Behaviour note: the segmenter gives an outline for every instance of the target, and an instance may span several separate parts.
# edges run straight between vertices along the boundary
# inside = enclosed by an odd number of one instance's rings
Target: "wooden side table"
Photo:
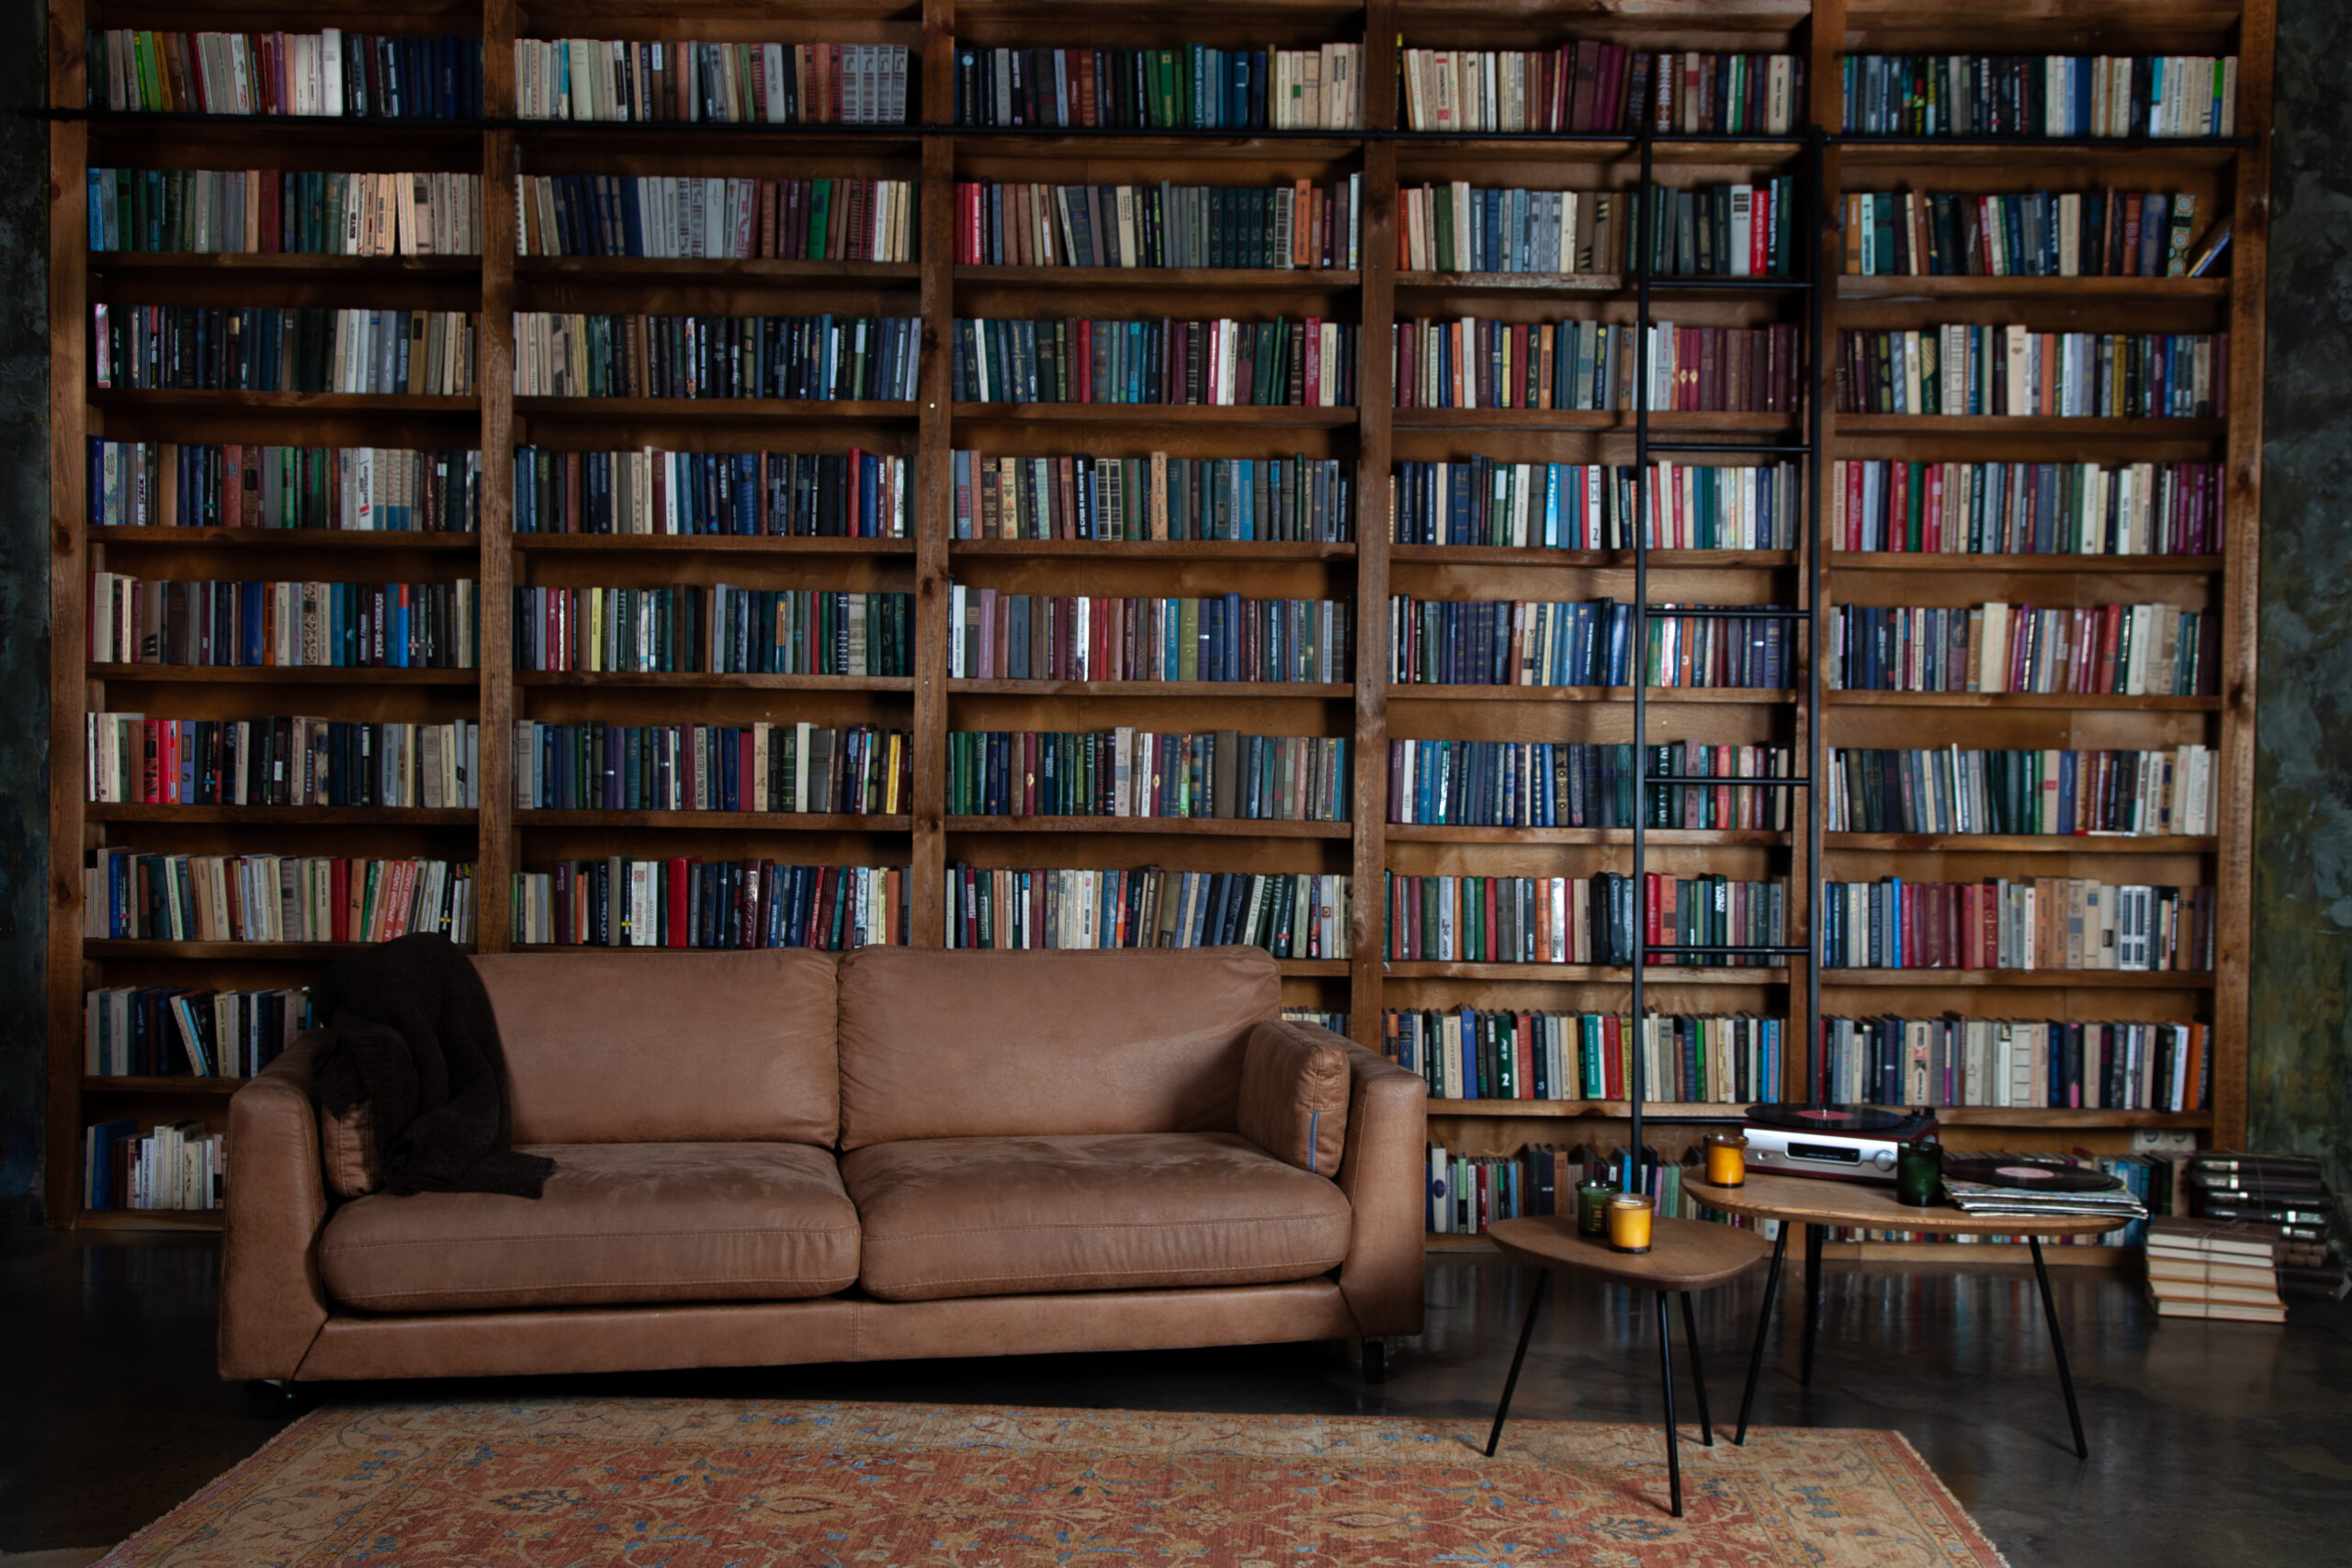
[[[2119,1227],[2112,1216],[1973,1217],[1945,1202],[1920,1208],[1897,1201],[1891,1186],[1819,1179],[1751,1175],[1743,1186],[1726,1189],[1686,1177],[1683,1190],[1697,1202],[1722,1212],[1782,1222],[1771,1256],[1735,1442],[1743,1444],[1769,1332],[1791,1225],[1803,1224],[1806,1234],[1806,1295],[1802,1339],[1801,1384],[1810,1384],[1819,1312],[1822,1230],[1827,1226],[1916,1231],[1943,1235],[2027,1235],[2078,1458],[2087,1458],[2088,1451],[2040,1238],[2045,1235],[2100,1234]]]
[[[1754,1233],[1718,1224],[1663,1217],[1653,1220],[1653,1249],[1641,1255],[1617,1251],[1601,1239],[1578,1235],[1573,1213],[1502,1220],[1492,1224],[1486,1234],[1508,1258],[1540,1270],[1485,1452],[1494,1456],[1532,1335],[1555,1270],[1577,1271],[1607,1282],[1656,1291],[1665,1426],[1673,1517],[1683,1516],[1667,1296],[1679,1295],[1703,1442],[1713,1445],[1690,1292],[1719,1286],[1748,1271],[1766,1258],[1769,1248]]]

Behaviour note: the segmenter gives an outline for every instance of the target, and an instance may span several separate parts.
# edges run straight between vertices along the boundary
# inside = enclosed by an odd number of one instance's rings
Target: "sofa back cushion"
[[[842,958],[839,970],[842,1148],[934,1137],[1230,1131],[1234,1129],[1243,1055],[1251,1027],[1279,1013],[1279,968],[1262,949],[1238,946],[1202,949],[1009,953],[866,947]]]
[[[495,1010],[509,1073],[516,1144],[779,1141],[831,1145],[839,1127],[835,959],[825,953],[780,949],[727,952],[534,953],[483,955],[475,960]]]

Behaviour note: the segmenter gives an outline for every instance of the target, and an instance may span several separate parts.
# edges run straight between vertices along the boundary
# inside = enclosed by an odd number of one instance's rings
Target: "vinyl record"
[[[2017,1156],[1958,1156],[1947,1152],[1942,1164],[1942,1173],[1947,1179],[1989,1185],[2053,1192],[2099,1192],[2120,1190],[2124,1185],[2119,1178],[2090,1168]]]
[[[1808,1104],[1761,1104],[1748,1107],[1744,1119],[1754,1125],[1797,1132],[1857,1135],[1906,1129],[1917,1121],[1916,1114],[1905,1110],[1870,1106]]]

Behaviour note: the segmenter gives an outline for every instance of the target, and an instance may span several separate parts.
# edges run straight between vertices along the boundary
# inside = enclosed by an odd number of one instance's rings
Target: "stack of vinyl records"
[[[1944,1187],[1952,1204],[1972,1216],[2031,1218],[2041,1217],[2112,1216],[2118,1228],[2146,1216],[2146,1209],[2120,1179],[2090,1166],[2078,1165],[2052,1156],[1971,1151],[1965,1154],[1947,1153],[1943,1165]]]
[[[2281,1292],[2338,1300],[2352,1290],[2343,1260],[2332,1248],[2327,1228],[2334,1203],[2316,1157],[2212,1150],[2194,1156],[2188,1168],[2187,1183],[2193,1211],[2200,1218],[2236,1223],[2256,1232],[2278,1247],[2278,1281]]]
[[[2163,1217],[2151,1221],[2146,1253],[2149,1292],[2160,1316],[2283,1323],[2287,1313],[2279,1294],[2275,1254],[2278,1245],[2267,1227],[2241,1221]]]

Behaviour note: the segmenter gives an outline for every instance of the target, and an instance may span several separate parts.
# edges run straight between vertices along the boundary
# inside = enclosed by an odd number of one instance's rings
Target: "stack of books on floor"
[[[2165,1216],[2151,1221],[2146,1252],[2149,1291],[2159,1316],[2283,1324],[2287,1313],[2278,1287],[2276,1255],[2278,1245],[2269,1227],[2246,1222]]]
[[[2187,1184],[2193,1213],[2204,1219],[2239,1223],[2278,1247],[2278,1284],[2281,1292],[2338,1299],[2352,1290],[2343,1260],[2331,1247],[2327,1229],[2333,1201],[2314,1156],[2214,1151],[2197,1155],[2188,1163]]]

